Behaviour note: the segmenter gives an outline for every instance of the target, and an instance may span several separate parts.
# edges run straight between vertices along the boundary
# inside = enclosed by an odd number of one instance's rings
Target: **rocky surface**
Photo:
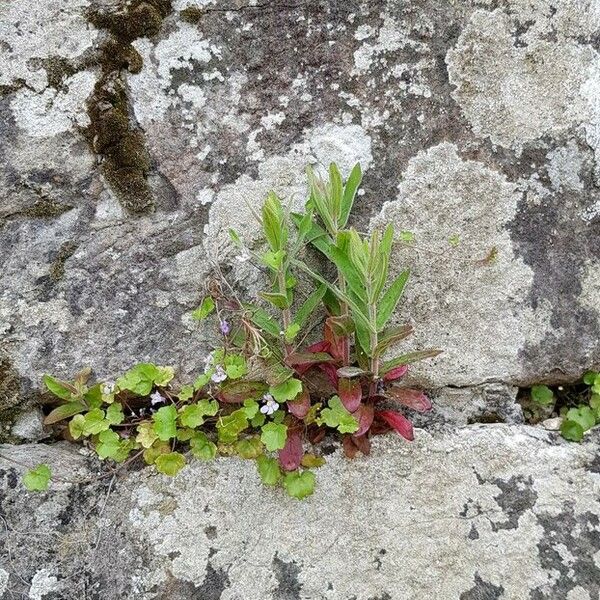
[[[89,364],[99,377],[113,377],[137,360],[172,364],[186,377],[198,370],[210,336],[188,318],[218,260],[228,279],[246,293],[256,288],[259,274],[236,262],[223,230],[233,224],[251,244],[257,235],[249,206],[258,206],[271,187],[298,206],[304,200],[304,166],[336,160],[345,172],[358,160],[365,170],[364,193],[357,202],[354,224],[363,229],[388,223],[415,234],[414,242],[397,241],[393,265],[412,267],[413,278],[397,320],[411,320],[416,328],[415,346],[441,346],[445,354],[415,370],[417,381],[430,388],[528,384],[571,380],[600,362],[600,234],[600,58],[598,52],[600,9],[597,0],[437,0],[256,3],[252,0],[49,0],[43,3],[7,0],[0,7],[0,176],[0,408],[6,440],[10,423],[39,397],[40,376],[48,370],[64,377]]]
[[[428,598],[539,600],[599,598],[600,586],[600,475],[598,435],[592,432],[581,445],[570,443],[538,428],[480,425],[432,435],[420,429],[411,445],[392,435],[377,438],[372,456],[348,462],[339,449],[327,456],[327,464],[318,470],[318,487],[313,497],[301,503],[260,485],[253,461],[225,458],[209,464],[193,461],[173,480],[150,471],[132,471],[85,486],[53,482],[51,491],[35,495],[25,492],[17,477],[23,469],[8,459],[30,465],[45,460],[62,480],[94,477],[95,467],[69,445],[0,447],[2,551],[0,594],[3,598],[74,599],[267,599],[402,600]]]

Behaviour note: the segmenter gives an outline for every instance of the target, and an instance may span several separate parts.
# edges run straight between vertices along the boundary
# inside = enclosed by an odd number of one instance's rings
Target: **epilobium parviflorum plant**
[[[166,475],[175,476],[191,457],[206,461],[224,454],[255,460],[259,476],[266,485],[283,487],[291,497],[302,499],[314,492],[315,480],[314,470],[326,462],[319,452],[319,443],[327,434],[341,438],[345,454],[352,459],[357,453],[370,454],[370,436],[394,430],[407,440],[413,440],[413,427],[401,408],[427,411],[432,407],[428,398],[419,390],[401,384],[410,363],[439,354],[438,350],[409,351],[390,357],[388,353],[412,333],[411,325],[388,326],[408,280],[408,270],[389,281],[388,270],[394,235],[392,226],[365,236],[346,226],[362,176],[359,164],[353,169],[344,185],[336,164],[331,165],[327,181],[308,169],[309,195],[304,214],[290,214],[273,191],[267,196],[258,219],[266,243],[260,253],[247,247],[235,231],[229,231],[241,259],[251,261],[268,274],[266,287],[251,304],[238,299],[228,285],[214,284],[192,316],[197,319],[215,318],[221,342],[207,357],[201,373],[192,384],[173,386],[174,372],[170,367],[146,363],[136,365],[113,382],[89,382],[90,370],[83,371],[70,383],[47,375],[43,381],[60,403],[46,416],[46,424],[61,428],[65,438],[91,446],[102,460],[124,463],[140,458]],[[45,490],[52,475],[47,465],[39,465],[25,475],[24,482],[30,490]],[[331,279],[306,264],[312,246],[331,264]],[[301,298],[297,289],[299,278],[312,282],[312,290]],[[316,327],[322,328],[322,340],[307,344]]]

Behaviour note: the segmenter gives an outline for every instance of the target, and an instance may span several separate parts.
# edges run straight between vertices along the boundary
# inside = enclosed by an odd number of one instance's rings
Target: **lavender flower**
[[[279,404],[276,402],[271,394],[265,394],[263,397],[263,401],[266,403],[260,408],[260,412],[266,415],[270,415],[279,409]]]
[[[217,365],[215,369],[215,371],[211,377],[211,380],[216,383],[218,383],[223,382],[226,378],[227,380],[227,375],[225,371],[221,365]]]
[[[229,323],[225,320],[221,320],[220,323],[220,330],[223,335],[228,335],[231,329]]]
[[[152,406],[165,402],[165,398],[157,391],[156,391],[150,395],[151,402]]]

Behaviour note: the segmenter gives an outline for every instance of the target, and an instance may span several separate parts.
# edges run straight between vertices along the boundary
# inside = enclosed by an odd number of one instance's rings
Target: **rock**
[[[107,599],[200,598],[358,598],[509,598],[513,599],[597,597],[600,568],[596,558],[600,550],[597,452],[600,440],[595,434],[580,444],[568,443],[553,433],[525,426],[482,425],[431,434],[419,429],[412,445],[393,435],[376,438],[371,457],[347,461],[337,449],[317,472],[318,486],[314,496],[301,503],[260,485],[253,462],[227,457],[208,464],[192,460],[175,479],[136,469],[89,485],[53,484],[51,492],[36,494],[25,493],[17,476],[23,469],[6,457],[31,465],[44,459],[65,480],[86,476],[86,459],[67,446],[0,446],[3,488],[2,507],[9,532],[4,541],[12,559],[3,565],[13,595],[51,590],[65,600],[97,595]],[[26,541],[27,552],[15,551]]]
[[[12,435],[24,441],[38,441],[49,435],[44,428],[42,411],[38,408],[34,408],[29,411],[21,414],[15,420],[11,431]]]
[[[226,1],[50,0],[38,6],[24,0],[12,0],[2,6],[0,58],[0,252],[0,398],[1,439],[11,439],[10,427],[19,413],[40,401],[40,377],[47,371],[66,378],[88,364],[99,378],[113,379],[135,362],[150,360],[174,366],[186,381],[199,371],[212,337],[208,328],[189,319],[218,264],[239,293],[251,295],[261,285],[259,272],[238,261],[224,231],[233,224],[251,245],[259,233],[251,215],[272,187],[298,208],[305,200],[304,166],[337,161],[345,172],[358,160],[366,173],[352,223],[362,230],[392,222],[398,231],[415,232],[415,242],[396,244],[393,269],[410,266],[414,275],[395,320],[415,323],[414,346],[439,346],[445,353],[413,370],[415,381],[430,388],[527,385],[575,380],[587,369],[600,366],[599,199],[600,113],[597,102],[600,67],[597,45],[600,17],[594,0],[560,2],[556,7],[543,0],[434,2],[320,3],[238,6]]]
[[[550,431],[559,431],[564,417],[556,417],[548,419],[544,420],[541,424],[541,426]]]

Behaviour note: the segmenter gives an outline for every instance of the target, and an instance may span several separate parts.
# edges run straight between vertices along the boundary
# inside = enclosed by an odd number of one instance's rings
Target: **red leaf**
[[[307,438],[312,445],[317,444],[323,440],[327,433],[325,428],[318,427],[315,425],[310,425],[307,431]]]
[[[323,352],[299,352],[290,354],[285,360],[286,364],[294,368],[298,374],[302,375],[315,365],[326,362],[330,362],[335,360],[330,354]]]
[[[293,471],[299,468],[303,455],[303,446],[301,433],[297,430],[288,431],[288,436],[284,448],[280,450],[278,456],[281,467],[286,471]]]
[[[394,411],[385,410],[383,411],[378,411],[376,414],[380,417],[394,429],[395,429],[398,434],[410,441],[414,440],[413,428],[411,422],[401,414]]]
[[[334,388],[337,389],[338,385],[338,381],[337,370],[333,364],[329,363],[320,363],[318,366],[329,378]]]
[[[308,413],[310,409],[310,395],[308,390],[304,389],[294,401],[287,401],[287,407],[289,412],[299,419],[303,419]]]
[[[355,379],[340,378],[338,384],[338,393],[344,407],[350,412],[354,412],[359,408],[362,397],[362,388],[359,380]]]
[[[329,352],[334,358],[342,360],[344,357],[344,351],[347,338],[346,336],[339,336],[334,333],[332,326],[328,319],[325,323],[324,330],[324,336],[326,341],[329,342],[330,346]]]
[[[350,459],[354,459],[359,450],[353,440],[352,436],[348,435],[344,435],[342,439],[344,453],[346,457]]]
[[[307,351],[316,353],[317,352],[329,352],[330,347],[330,343],[326,340],[322,340],[308,347],[307,346]]]
[[[353,442],[364,456],[370,455],[371,445],[369,438],[365,435],[361,435],[359,436],[353,435],[352,438]]]
[[[220,390],[218,396],[219,400],[226,403],[241,403],[248,399],[257,399],[268,391],[268,386],[262,382],[254,381],[238,381],[223,385]]]
[[[373,422],[374,416],[374,407],[370,404],[361,404],[358,409],[358,410],[353,413],[353,416],[358,420],[359,424],[359,428],[354,434],[356,437],[361,436],[367,432],[370,428]]]
[[[386,395],[390,399],[395,400],[412,409],[421,412],[425,412],[431,410],[432,406],[431,402],[427,396],[422,391],[409,388],[401,388],[393,386],[387,390]]]
[[[408,365],[401,365],[387,372],[382,378],[386,381],[393,381],[401,378],[407,373],[408,369]]]

